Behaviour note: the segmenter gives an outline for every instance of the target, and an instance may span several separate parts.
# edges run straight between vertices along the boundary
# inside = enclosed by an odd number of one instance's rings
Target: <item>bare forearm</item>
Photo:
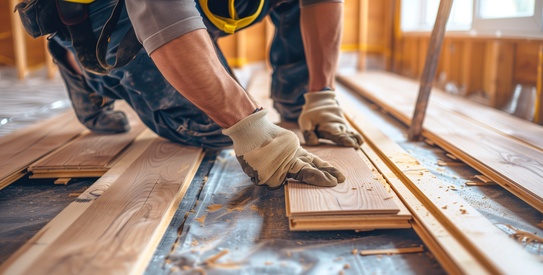
[[[160,47],[152,53],[151,57],[165,78],[184,96],[213,119],[218,124],[223,128],[227,128],[249,115],[258,107],[252,102],[241,86],[232,78],[224,68],[217,57],[211,41],[205,29],[199,29],[183,35]]]
[[[308,5],[301,8],[301,29],[309,72],[309,84],[308,91],[318,91],[326,87],[335,88],[335,77],[341,39],[343,11],[343,3],[331,2],[321,3]]]

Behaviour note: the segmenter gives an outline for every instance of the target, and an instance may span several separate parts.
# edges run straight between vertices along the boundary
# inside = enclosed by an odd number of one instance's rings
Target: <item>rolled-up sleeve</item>
[[[138,39],[143,45],[148,54],[150,54],[163,45],[189,32],[199,29],[206,29],[203,21],[195,5],[194,0],[126,0],[126,6],[128,14]]]

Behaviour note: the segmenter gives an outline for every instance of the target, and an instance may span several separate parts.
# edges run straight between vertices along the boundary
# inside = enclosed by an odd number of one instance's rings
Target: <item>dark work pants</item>
[[[85,71],[83,77],[66,77],[63,73],[64,81],[83,81],[79,85],[67,85],[69,94],[80,93],[73,87],[85,87],[92,90],[88,93],[96,93],[114,99],[123,99],[135,110],[145,125],[162,137],[183,144],[208,148],[221,148],[231,145],[231,140],[220,132],[223,130],[204,113],[185,98],[168,83],[146,52],[142,49],[130,63],[120,68],[115,69],[105,76],[96,75]],[[276,29],[270,53],[270,61],[273,69],[271,97],[274,101],[274,106],[285,120],[296,120],[304,102],[303,95],[308,76],[300,30],[298,1],[289,1],[278,5],[267,2],[264,10],[261,15],[253,24],[262,20],[266,15],[270,15]],[[97,1],[89,6],[90,18],[96,37],[100,32],[102,27],[109,16],[116,0]],[[119,43],[125,32],[132,26],[124,10],[111,37],[106,58],[112,63]],[[63,65],[65,52],[60,48],[75,53],[70,40],[55,36],[50,43],[56,43],[61,47],[51,47],[51,53],[57,62]],[[210,35],[215,42],[221,36],[227,35],[206,22]],[[231,72],[222,53],[217,47],[217,53],[222,63],[228,71]]]

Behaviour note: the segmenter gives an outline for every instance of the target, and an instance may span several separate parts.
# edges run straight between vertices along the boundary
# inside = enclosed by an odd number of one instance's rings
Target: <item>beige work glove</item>
[[[358,133],[348,130],[347,123],[339,106],[335,98],[335,92],[331,91],[320,91],[316,92],[309,92],[304,95],[306,101],[299,116],[298,123],[307,145],[319,145],[319,138],[330,140],[341,146],[358,148],[363,144],[363,139]]]
[[[251,178],[252,182],[258,185],[267,185],[272,188],[279,188],[289,177],[308,184],[329,187],[335,186],[339,183],[344,182],[345,178],[341,172],[331,165],[303,149],[300,145],[298,137],[292,132],[282,128],[272,123],[266,118],[267,110],[262,110],[249,116],[227,129],[222,130],[224,134],[229,136],[233,141],[234,150],[244,172]]]

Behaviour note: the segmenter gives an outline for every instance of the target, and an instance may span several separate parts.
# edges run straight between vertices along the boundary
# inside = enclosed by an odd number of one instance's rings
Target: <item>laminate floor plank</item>
[[[366,230],[380,228],[409,228],[411,217],[409,212],[392,191],[386,189],[373,168],[357,154],[353,148],[347,148],[334,145],[322,144],[318,146],[304,146],[305,149],[317,155],[342,171],[347,177],[347,181],[333,188],[313,186],[290,180],[285,189],[286,211],[289,218],[291,230]],[[248,91],[261,105],[269,111],[268,118],[272,121],[277,123],[281,120],[279,114],[273,108],[273,103],[269,95],[271,79],[269,71],[262,70],[254,73],[249,84]],[[294,132],[302,141],[303,139],[296,123],[281,122],[279,125]]]
[[[28,263],[31,263],[45,251],[48,249],[51,244],[61,236],[63,232],[103,194],[110,186],[114,184],[117,180],[149,145],[155,141],[157,137],[151,130],[147,129],[134,141],[115,165],[110,169],[93,184],[89,187],[61,212],[28,241],[0,267],[0,274],[20,274],[28,267]]]
[[[0,186],[9,184],[11,180],[3,181],[14,174],[23,172],[31,163],[35,161],[80,135],[84,130],[83,126],[77,120],[73,112],[70,111],[58,116],[37,123],[29,127],[14,132],[6,136],[0,138],[0,169]]]
[[[126,170],[119,178],[62,233],[37,259],[24,270],[22,274],[131,274],[143,271],[171,218],[202,158],[202,149],[186,147],[158,138]]]
[[[88,176],[88,172],[94,172],[100,175],[107,171],[114,161],[125,148],[145,129],[145,125],[140,121],[135,112],[125,102],[119,102],[120,108],[116,108],[125,112],[130,123],[131,129],[127,133],[109,134],[98,134],[87,131],[79,137],[68,144],[29,166],[29,170],[35,174],[34,178],[53,177],[57,177],[60,172],[65,177],[84,177]]]
[[[543,179],[543,152],[530,144],[521,141],[517,138],[512,138],[491,127],[484,127],[475,121],[430,101],[424,125],[423,135],[430,138],[437,144],[451,152],[463,161],[479,171],[534,207],[543,213],[543,190],[539,184]],[[414,97],[405,95],[410,93],[404,86],[393,85],[394,81],[381,77],[370,78],[380,73],[360,73],[356,75],[341,78],[346,84],[378,104],[387,111],[408,125],[414,109]]]
[[[428,231],[431,235],[421,234],[422,239],[432,236],[436,244],[443,245],[443,250],[448,256],[461,273],[488,274],[539,274],[543,269],[541,262],[524,250],[521,245],[505,234],[479,212],[458,195],[453,192],[448,192],[447,183],[442,181],[437,178],[391,139],[379,130],[375,124],[358,111],[356,97],[346,92],[341,92],[337,95],[339,101],[350,120],[363,135],[366,141],[362,148],[389,181],[403,201],[408,201],[408,205],[414,216],[417,226],[412,226],[417,232]],[[412,204],[414,197],[424,204],[424,208],[419,209],[416,202]],[[398,176],[402,182],[392,179]]]
[[[325,160],[338,169],[343,172],[346,177],[346,181],[331,188],[314,186],[293,181],[289,182],[288,193],[290,204],[289,214],[295,216],[306,215],[361,214],[394,214],[399,212],[399,209],[383,186],[373,174],[369,167],[361,160],[354,149],[335,146],[328,146],[322,145],[315,147],[305,146],[305,149]]]

